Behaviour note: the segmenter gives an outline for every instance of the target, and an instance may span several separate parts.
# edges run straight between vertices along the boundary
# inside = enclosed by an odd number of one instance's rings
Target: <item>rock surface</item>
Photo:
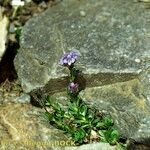
[[[105,113],[110,113],[110,114],[115,121],[115,124],[119,131],[120,131],[121,135],[126,136],[126,137],[135,139],[150,138],[150,104],[148,100],[143,94],[143,91],[148,87],[144,87],[138,79],[133,79],[135,80],[127,81],[129,82],[118,83],[111,85],[104,86],[102,87],[88,88],[81,93],[81,94],[83,98],[89,105],[101,110]]]
[[[59,92],[63,90],[68,81],[66,69],[58,65],[58,61],[62,54],[69,50],[76,49],[80,57],[77,65],[83,72],[86,80],[87,88],[81,94],[84,100],[92,107],[102,110],[106,113],[110,112],[115,121],[116,126],[123,135],[138,140],[150,138],[150,56],[150,18],[149,20],[150,12],[139,3],[135,3],[130,0],[111,0],[93,0],[89,1],[65,0],[63,2],[49,9],[40,15],[29,20],[24,27],[20,45],[21,47],[14,61],[17,72],[23,88],[24,92],[28,93],[42,86],[43,92],[49,93],[54,92]],[[56,93],[55,97],[60,98],[62,102],[64,98],[60,93]]]
[[[9,150],[11,148],[14,150],[16,146],[17,148],[21,149],[21,147],[25,149],[41,149],[42,147],[39,142],[44,142],[57,141],[62,140],[67,141],[67,139],[63,134],[62,132],[50,126],[41,120],[40,114],[41,110],[32,106],[33,105],[21,104],[13,104],[15,105],[10,104],[12,105],[3,106],[1,107],[0,112],[1,116],[0,117],[0,130],[4,132],[0,135],[0,139],[2,146],[1,148],[7,149],[9,146]],[[49,149],[53,149],[53,146],[49,146],[52,148]],[[45,148],[46,145],[43,144]]]
[[[16,80],[12,82],[11,82],[7,80],[1,84],[0,87],[0,105],[7,104],[22,102],[23,103],[29,103],[30,101],[28,96],[28,101],[27,98],[26,98],[21,95],[26,95],[24,94],[23,93],[23,92],[19,82],[17,81],[19,80]]]
[[[83,145],[79,147],[66,147],[65,150],[116,150],[116,147],[114,146],[110,146],[109,144],[105,143],[93,143],[95,144],[91,144]]]
[[[142,139],[150,139],[150,100],[150,95],[148,95],[149,91],[150,85],[144,84],[138,79],[133,79],[133,80],[103,86],[88,88],[81,92],[80,95],[84,101],[88,104],[89,107],[96,108],[96,109],[101,111],[105,114],[110,114],[115,122],[115,127],[119,130],[121,135],[127,137],[127,138],[131,138],[137,141],[139,141]],[[61,93],[56,93],[52,95],[51,96],[61,103],[65,110],[68,102],[67,100],[66,93],[64,92],[59,92]]]
[[[143,68],[146,55],[150,55],[150,50],[149,52],[150,45],[149,41],[150,37],[150,25],[149,21],[150,11],[146,10],[140,3],[134,3],[130,0],[122,1],[124,0],[116,0],[112,1],[106,0],[94,0],[88,1],[64,0],[63,2],[49,9],[45,12],[27,22],[23,30],[21,40],[21,48],[15,60],[15,66],[24,91],[29,92],[39,87],[43,87],[45,84],[49,84],[50,90],[61,90],[67,82],[63,82],[67,72],[63,68],[58,65],[58,61],[61,55],[65,52],[76,48],[80,56],[78,65],[83,71],[87,80],[87,86],[97,86],[122,81],[126,81],[134,78]],[[84,11],[84,16],[82,15]]]
[[[3,13],[1,5],[0,8],[0,62],[2,58],[4,53],[5,53],[6,47],[7,38],[7,34],[8,30],[7,31],[9,20],[8,22],[8,18],[5,16],[3,16]]]
[[[96,149],[102,150],[106,150],[107,147],[110,150],[114,150],[115,147],[113,147],[108,144],[103,143],[91,144],[79,147],[75,147],[73,142],[66,137],[61,131],[54,128],[47,123],[46,124],[40,116],[41,114],[41,109],[31,106],[33,105],[27,104],[7,104],[7,107],[6,105],[0,106],[0,133],[1,131],[0,138],[0,149],[15,150],[15,149],[19,150],[23,149],[24,150],[39,150],[43,149],[56,150],[70,150],[74,149],[75,150],[78,148],[82,150],[86,149],[89,150],[98,150]]]

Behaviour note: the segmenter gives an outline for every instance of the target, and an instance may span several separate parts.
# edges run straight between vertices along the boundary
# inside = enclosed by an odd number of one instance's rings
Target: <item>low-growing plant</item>
[[[78,83],[80,76],[81,72],[77,69],[76,68],[74,64],[77,60],[78,56],[76,52],[69,52],[65,54],[64,54],[60,60],[59,64],[68,68],[70,72],[70,81],[68,86],[67,87],[67,92],[69,99],[67,110],[64,110],[58,102],[57,102],[49,96],[45,100],[43,105],[46,111],[44,112],[44,116],[46,117],[50,124],[57,128],[62,130],[74,141],[78,145],[80,145],[84,143],[99,142],[97,141],[103,142],[107,142],[111,144],[112,145],[116,145],[118,150],[126,149],[125,145],[119,142],[119,132],[112,126],[114,126],[114,122],[110,116],[101,113],[96,110],[89,108],[79,95],[80,91],[84,88],[82,87],[81,89],[81,83]]]
[[[22,27],[15,27],[15,37],[18,42],[20,41],[21,31],[22,31]]]

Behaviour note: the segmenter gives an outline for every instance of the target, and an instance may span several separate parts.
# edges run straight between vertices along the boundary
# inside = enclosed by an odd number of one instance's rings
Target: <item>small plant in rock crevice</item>
[[[119,142],[119,134],[117,130],[113,127],[114,123],[111,117],[98,112],[98,111],[90,108],[86,105],[80,97],[79,94],[82,89],[83,91],[83,86],[78,82],[81,75],[81,73],[74,65],[74,64],[77,60],[78,56],[76,52],[71,51],[63,55],[59,63],[61,65],[68,68],[70,72],[70,80],[69,84],[67,88],[67,92],[69,99],[67,110],[64,110],[59,103],[54,100],[49,96],[45,100],[43,105],[46,111],[44,112],[44,116],[48,119],[49,123],[55,127],[64,131],[76,144],[76,145],[80,145],[86,143],[99,142],[97,141],[110,143],[112,145],[117,145],[118,150],[126,149],[125,145]]]

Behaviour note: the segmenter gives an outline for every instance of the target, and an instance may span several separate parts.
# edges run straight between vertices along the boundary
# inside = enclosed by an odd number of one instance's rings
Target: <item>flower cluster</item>
[[[59,64],[63,65],[64,66],[70,66],[76,62],[78,56],[76,52],[71,52],[64,54],[60,60]]]
[[[69,75],[70,82],[68,86],[67,85],[67,90],[68,98],[69,102],[67,106],[67,109],[64,109],[59,103],[54,100],[49,95],[47,98],[45,102],[44,103],[44,107],[46,112],[44,113],[50,124],[57,128],[62,130],[69,135],[74,142],[78,145],[85,143],[97,142],[98,141],[104,142],[108,142],[112,145],[117,145],[116,149],[121,150],[126,150],[126,145],[120,142],[119,132],[113,127],[114,123],[114,122],[110,116],[106,115],[105,116],[98,110],[90,109],[82,99],[79,94],[85,84],[81,72],[77,69],[76,68],[74,64],[76,62],[77,58],[77,54],[74,52],[68,52],[67,54],[63,55],[61,59],[60,60],[60,64],[67,67],[68,68],[70,72],[70,77]],[[50,111],[46,108],[49,107],[52,111],[48,112]]]
[[[63,55],[60,60],[59,63],[61,65],[66,66],[71,69],[69,70],[72,72],[76,71],[75,70],[73,67],[73,66],[76,61],[78,57],[77,53],[73,51],[72,51],[70,52],[69,52]],[[78,92],[78,84],[73,81],[75,80],[71,80],[69,86],[68,87],[68,91],[69,89],[70,93],[75,94]],[[73,75],[74,77],[75,79],[75,75]]]
[[[77,93],[78,91],[78,87],[79,85],[77,83],[71,82],[68,87],[68,88],[71,93]]]

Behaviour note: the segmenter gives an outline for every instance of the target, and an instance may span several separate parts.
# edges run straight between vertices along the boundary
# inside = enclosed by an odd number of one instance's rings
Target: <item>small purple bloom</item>
[[[71,82],[68,87],[68,89],[69,89],[71,93],[77,93],[78,91],[78,84],[73,82]]]
[[[59,64],[66,66],[70,66],[76,62],[77,58],[78,57],[76,52],[71,51],[71,52],[64,54],[60,60]]]

